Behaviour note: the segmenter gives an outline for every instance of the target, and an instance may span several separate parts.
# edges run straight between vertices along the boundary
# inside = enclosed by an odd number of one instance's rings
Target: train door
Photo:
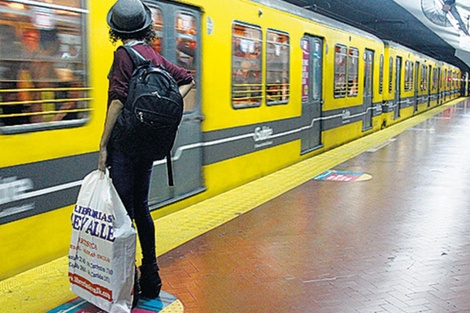
[[[432,81],[431,76],[432,78],[433,69],[431,65],[430,64],[428,68],[427,79],[427,99],[428,105],[427,103],[428,109],[431,105],[431,97]]]
[[[465,79],[464,83],[465,87],[465,91],[464,96],[467,97],[469,96],[469,84],[470,80],[469,77],[469,73],[467,73],[469,72],[465,73]]]
[[[161,206],[162,204],[172,202],[203,190],[202,173],[202,146],[198,143],[202,142],[200,98],[200,87],[196,86],[184,99],[185,106],[183,118],[172,153],[172,159],[174,183],[175,187],[168,187],[166,165],[165,160],[155,162],[151,182],[149,200],[149,205],[153,207]],[[196,82],[200,81],[200,51],[201,13],[192,8],[164,2],[148,1],[154,21],[157,37],[153,43],[154,48],[170,61],[192,72]]]
[[[447,100],[447,93],[448,87],[447,89],[448,83],[447,84],[448,78],[448,76],[447,69],[444,70],[443,85],[443,89],[442,87],[443,93],[443,98],[445,103]]]
[[[322,103],[322,82],[323,60],[323,39],[311,36],[304,36],[301,41],[301,47],[303,52],[302,77],[302,124],[307,126],[305,131],[301,134],[301,152],[305,153],[321,146],[321,137],[322,127],[321,123]]]
[[[414,85],[414,94],[413,98],[414,108],[414,112],[417,112],[418,110],[418,97],[420,82],[419,76],[420,68],[420,62],[415,62],[415,66]]]
[[[461,80],[461,88],[460,93],[461,91],[461,96],[466,97],[467,95],[467,77],[468,73],[462,73]]]
[[[441,97],[442,99],[441,90],[441,83],[442,85],[441,78],[441,68],[438,68],[437,71],[437,76],[438,74],[437,81],[437,104],[440,105],[441,103]]]
[[[397,56],[396,60],[395,87],[395,95],[394,104],[395,102],[394,111],[394,119],[398,119],[400,116],[400,111],[401,91],[401,82],[402,62],[402,58]]]
[[[463,92],[463,96],[468,97],[469,95],[469,74],[470,73],[466,72],[463,77],[463,82],[462,80],[464,90]]]
[[[364,56],[364,60],[365,60],[364,64],[365,68],[364,75],[364,89],[363,108],[363,112],[365,112],[363,119],[363,130],[370,129],[372,126],[373,108],[373,77],[374,55],[374,51],[366,49]]]

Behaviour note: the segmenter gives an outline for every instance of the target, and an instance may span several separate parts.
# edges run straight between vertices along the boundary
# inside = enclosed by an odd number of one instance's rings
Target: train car
[[[106,88],[100,86],[92,91],[92,86],[97,86],[93,74],[93,62],[100,61],[101,55],[91,51],[97,51],[90,39],[89,10],[81,1],[0,1],[0,34],[2,43],[0,47],[0,220],[1,261],[0,280],[63,255],[69,232],[66,225],[70,217],[71,199],[77,196],[77,189],[84,174],[96,166],[96,153],[99,140],[98,135],[103,125],[104,109],[101,104],[106,105],[106,97],[98,90]],[[93,32],[98,36],[106,37],[106,30]],[[108,58],[103,55],[102,62],[109,66]],[[105,73],[105,68],[98,72]]]
[[[462,78],[463,74],[461,70],[458,67],[451,65],[452,69],[452,89],[451,87],[452,93],[452,99],[455,99],[461,96],[461,90]]]
[[[469,73],[467,72],[463,73],[462,72],[461,85],[461,96],[466,97],[470,96],[469,95]]]
[[[386,70],[388,73],[388,89],[384,96],[384,125],[390,125],[456,98],[460,95],[460,82],[457,81],[459,76],[459,71],[456,67],[441,61],[432,58],[391,41],[384,41],[385,46]]]
[[[313,138],[307,133],[301,140],[302,147],[301,152],[305,153],[317,149],[321,144],[326,150],[380,129],[381,125],[383,86],[383,61],[384,51],[383,42],[378,38],[339,23],[321,18],[315,24],[309,22],[304,26],[302,44],[322,42],[322,65],[319,69],[323,74],[322,80],[315,79],[314,74],[305,69],[303,76],[305,80],[313,84],[312,89],[320,93],[320,88],[313,86],[321,82],[323,89],[322,93],[317,95],[303,95],[302,101],[302,115],[305,120],[304,124],[308,125],[311,121],[318,120],[317,129],[312,121],[313,130],[322,136]],[[294,68],[296,60],[310,58],[308,65],[315,63],[315,51],[313,47],[312,50],[303,50],[303,56],[292,57],[292,61]],[[315,100],[309,100],[311,96],[317,96],[320,103],[316,105]],[[313,109],[319,112],[310,116],[308,111]],[[318,143],[311,140],[318,137]]]
[[[443,69],[442,85],[443,95],[444,102],[452,100],[460,96],[460,85],[461,71],[456,67],[450,64],[443,63],[442,67]]]
[[[432,72],[434,67],[431,63],[433,60],[426,56],[421,54],[419,54],[415,65],[416,71],[414,89],[415,87],[416,101],[416,109],[415,114],[425,111],[431,107],[432,99],[432,95],[433,89],[431,84],[432,82]],[[435,67],[435,61],[434,64]]]
[[[385,111],[394,113],[392,114],[387,114],[387,126],[395,122],[412,116],[419,111],[419,106],[422,101],[420,95],[420,71],[421,57],[417,52],[390,41],[385,41],[386,56],[389,61],[389,80],[390,78],[389,92],[386,104],[387,108]]]
[[[277,0],[231,0],[229,10],[217,0],[148,1],[158,38],[151,45],[169,60],[192,71],[197,84],[185,100],[185,112],[172,155],[175,187],[167,187],[164,161],[155,162],[149,199],[153,217],[158,218],[231,189],[327,150],[379,130],[387,119],[392,123],[432,107],[438,103],[418,104],[413,82],[415,64],[430,62],[437,69],[435,61],[398,47],[387,45],[378,38],[355,28]],[[109,42],[106,15],[114,0],[90,1],[72,0],[0,1],[0,24],[2,41],[10,44],[0,46],[0,197],[0,280],[67,254],[70,235],[70,216],[83,177],[97,167],[99,142],[105,118],[107,98],[107,77],[116,47]],[[456,96],[456,85],[449,84],[442,77],[441,84],[446,86],[446,101]],[[446,77],[458,76],[458,69],[445,64]],[[431,73],[428,69],[421,77],[427,81]],[[390,66],[390,57],[394,66],[400,59],[399,70]],[[399,119],[388,117],[398,112]]]

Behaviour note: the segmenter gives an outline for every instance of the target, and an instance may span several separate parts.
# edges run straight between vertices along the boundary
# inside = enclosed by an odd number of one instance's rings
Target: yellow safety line
[[[392,126],[298,163],[237,188],[156,220],[158,255],[163,254],[202,234],[215,228],[300,185],[326,170],[381,144],[391,138],[462,101],[461,98],[413,117]],[[0,282],[0,312],[45,312],[58,306],[75,297],[70,291],[67,275],[67,257],[63,257],[49,263]]]
[[[160,313],[180,313],[184,312],[184,307],[181,301],[177,300],[176,301],[172,303],[166,307],[161,310]]]

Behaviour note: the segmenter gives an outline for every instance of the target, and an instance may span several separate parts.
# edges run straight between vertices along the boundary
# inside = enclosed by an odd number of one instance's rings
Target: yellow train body
[[[461,74],[459,68],[430,58],[395,44],[387,44],[378,38],[345,25],[278,1],[230,0],[230,7],[219,0],[189,0],[164,2],[146,1],[165,25],[160,32],[183,40],[189,37],[198,44],[194,55],[174,54],[177,42],[163,41],[163,52],[172,61],[191,60],[197,83],[187,110],[174,152],[176,180],[177,191],[167,188],[162,164],[156,162],[151,199],[153,217],[158,218],[224,192],[290,165],[381,129],[455,98],[459,96]],[[44,122],[44,128],[25,128],[0,124],[0,262],[0,280],[67,254],[70,236],[70,216],[81,179],[88,172],[95,169],[98,161],[97,151],[106,113],[108,74],[116,47],[109,42],[106,15],[114,0],[86,1],[86,8],[78,5],[69,11],[83,23],[82,42],[86,75],[83,86],[75,90],[84,93],[83,99],[74,101],[87,103],[83,110],[88,112],[82,124],[73,126]],[[34,7],[12,7],[10,1],[0,1],[0,23],[12,24],[4,15]],[[253,74],[257,83],[246,81],[236,84],[237,67],[244,62],[253,67],[243,74]],[[30,111],[17,115],[31,117],[73,112],[35,112]],[[44,5],[51,10],[65,10],[55,0]],[[72,90],[48,87],[35,92],[68,92]],[[180,32],[191,25],[196,28],[197,35]],[[243,57],[235,54],[236,43],[241,43]],[[0,121],[16,116],[0,112]],[[77,37],[61,35],[60,40],[78,40]],[[434,68],[442,74],[432,82]],[[427,84],[425,88],[415,88],[418,81]],[[280,80],[270,79],[275,73],[282,74]],[[397,70],[396,61],[400,57],[402,68]],[[268,62],[268,57],[278,60],[280,64]],[[0,107],[6,108],[8,103],[1,99]],[[17,24],[17,32],[28,27]],[[257,42],[262,52],[256,53]]]

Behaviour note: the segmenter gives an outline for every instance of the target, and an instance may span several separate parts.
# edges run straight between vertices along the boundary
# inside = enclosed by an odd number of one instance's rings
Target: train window
[[[266,53],[266,89],[267,104],[269,105],[287,103],[289,99],[290,90],[289,85],[289,49],[290,51],[289,37],[287,34],[272,30],[267,30]]]
[[[426,89],[432,89],[432,66],[428,66],[430,67],[426,67],[427,74],[426,85],[427,85]]]
[[[405,90],[406,91],[410,89],[409,87],[410,81],[409,83],[410,77],[409,73],[410,71],[410,65],[409,67],[410,62],[408,61],[406,61],[405,64],[405,82],[404,86]]]
[[[253,107],[261,105],[262,95],[261,59],[262,39],[262,33],[260,28],[255,26],[247,25],[235,22],[232,29],[232,104],[234,108]]]
[[[413,72],[412,68],[413,64],[410,61],[406,62],[406,63],[408,70],[406,73],[407,73],[407,77],[405,79],[405,90],[412,90],[413,88]]]
[[[306,102],[309,100],[310,86],[310,69],[311,65],[310,56],[311,51],[310,47],[310,43],[308,38],[305,37],[301,39],[301,47],[303,56],[302,61],[302,89],[301,87],[302,93],[302,102]]]
[[[379,76],[379,94],[381,94],[383,93],[383,89],[384,73],[384,57],[381,53],[380,58]]]
[[[442,86],[444,90],[447,86],[447,69],[445,69],[444,72],[444,74],[442,78]]]
[[[388,90],[390,94],[393,93],[393,65],[394,67],[393,57],[390,57],[389,62],[389,83]]]
[[[348,74],[347,72],[348,79],[348,83],[347,88],[348,96],[357,96],[358,94],[358,80],[359,56],[359,52],[357,48],[350,48],[349,47],[347,63],[348,61]]]
[[[441,69],[439,68],[440,69],[436,69],[436,76],[435,78],[436,84],[435,88],[437,89],[441,89],[442,85],[441,87],[441,78],[440,80],[441,73]]]
[[[413,90],[414,86],[414,71],[415,71],[414,67],[414,63],[410,61],[409,64],[410,69],[409,72],[410,77],[409,78],[409,90]]]
[[[87,84],[86,36],[83,32],[86,24],[85,16],[87,12],[82,5],[83,1],[50,0],[50,1],[32,1],[24,2],[0,1],[0,35],[2,43],[0,47],[0,132],[7,134],[29,132],[50,129],[81,126],[87,122],[90,114],[89,97],[90,89]]]
[[[432,90],[436,90],[438,85],[438,79],[437,70],[438,72],[437,68],[433,68],[432,75]]]
[[[335,61],[334,84],[334,97],[345,97],[347,90],[346,75],[347,47],[340,45],[335,45]]]
[[[196,77],[196,72],[197,66],[196,62],[197,36],[198,30],[195,16],[180,11],[176,16],[176,47],[177,65],[182,67],[191,71],[193,77]],[[196,92],[197,88],[192,88],[188,95],[186,96],[184,101],[185,111],[191,111],[195,109],[196,105]]]
[[[423,91],[427,90],[428,86],[427,87],[428,74],[427,67],[426,65],[422,65],[421,72],[421,86],[420,84],[421,91]]]
[[[151,7],[150,8],[152,15],[153,25],[156,33],[156,37],[155,38],[152,42],[152,46],[157,53],[163,54],[165,41],[163,37],[164,35],[164,24],[163,19],[162,12],[159,8]]]
[[[405,66],[405,91],[409,91],[413,90],[413,85],[414,87],[413,80],[414,65],[412,62],[408,61],[406,61]]]
[[[405,74],[404,72],[405,77],[403,78],[405,78],[404,87],[405,91],[408,90],[408,80],[409,74],[408,76],[409,68],[409,61],[405,61]]]
[[[425,90],[425,70],[423,65],[418,69],[420,72],[421,76],[419,77],[420,79],[420,86],[419,86],[421,91]]]

